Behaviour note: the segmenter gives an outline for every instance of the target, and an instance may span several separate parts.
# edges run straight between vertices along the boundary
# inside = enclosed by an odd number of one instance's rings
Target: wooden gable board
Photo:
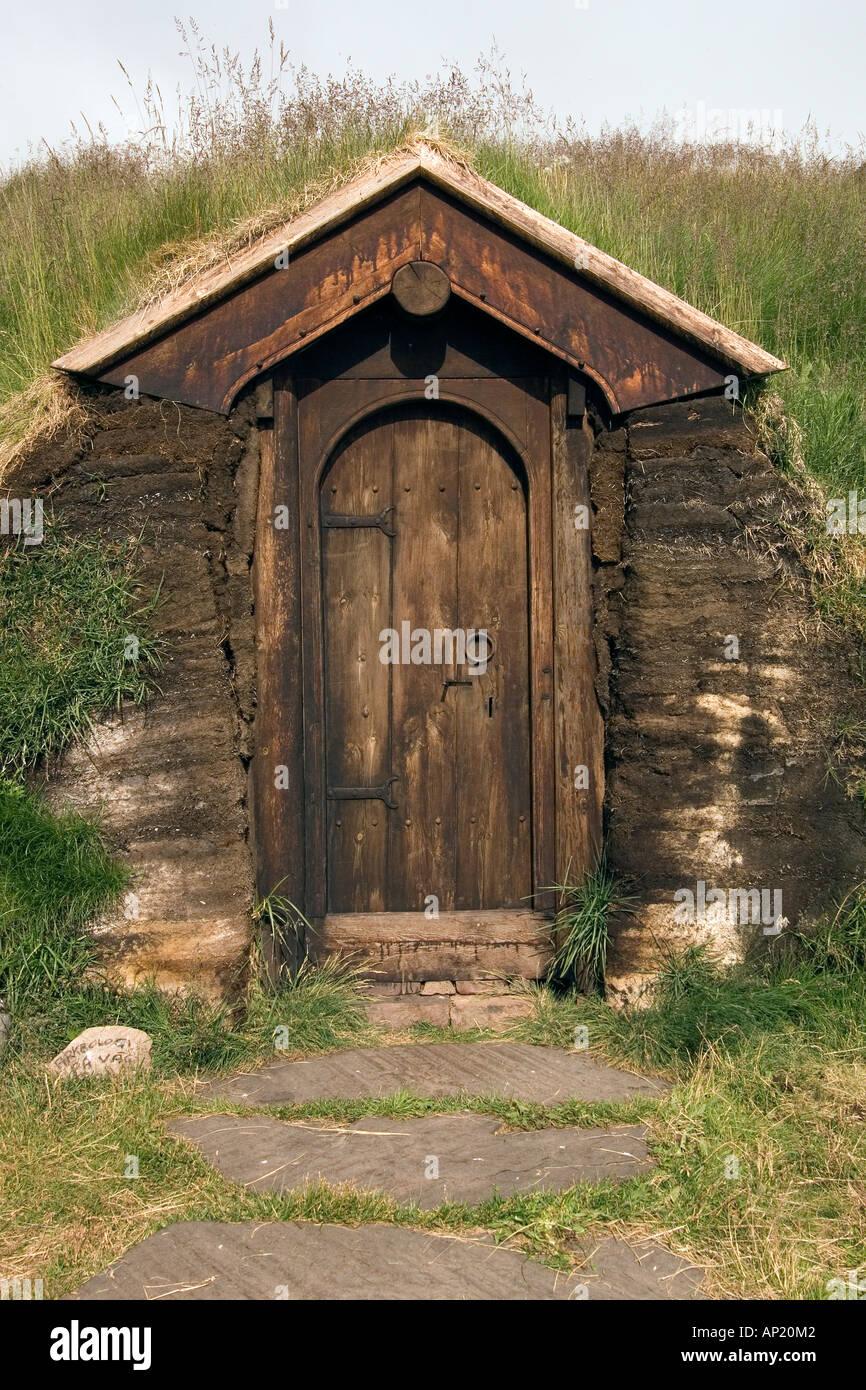
[[[389,292],[395,270],[416,258],[434,261],[449,274],[453,291],[597,382],[613,411],[620,412],[721,387],[727,375],[755,376],[783,369],[782,362],[534,211],[428,145],[385,161],[374,174],[354,182],[218,269],[207,271],[181,290],[58,358],[54,366],[119,386],[135,375],[141,392],[225,412],[245,382],[309,344]]]

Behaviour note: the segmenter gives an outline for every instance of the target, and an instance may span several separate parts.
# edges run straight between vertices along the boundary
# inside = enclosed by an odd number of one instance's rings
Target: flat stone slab
[[[573,1098],[585,1101],[617,1101],[636,1096],[663,1096],[669,1088],[663,1081],[616,1070],[583,1052],[518,1043],[469,1043],[447,1042],[346,1050],[300,1061],[283,1061],[235,1077],[206,1082],[197,1094],[254,1107],[300,1103],[323,1099],[383,1098],[404,1090],[426,1098],[450,1097],[463,1093],[474,1096],[492,1095],[551,1106]]]
[[[626,1243],[609,1238],[602,1240],[583,1269],[570,1274],[554,1271],[508,1248],[493,1245],[489,1239],[465,1240],[378,1224],[356,1228],[300,1222],[278,1223],[243,1223],[187,1222],[168,1226],[131,1249],[107,1271],[94,1277],[65,1301],[376,1300],[542,1300],[681,1299],[693,1297],[699,1273],[652,1246],[633,1251]]]
[[[586,1245],[580,1250],[586,1262],[577,1273],[578,1281],[586,1287],[586,1297],[596,1301],[631,1300],[672,1300],[679,1301],[703,1298],[700,1290],[703,1274],[701,1269],[651,1243],[632,1244],[622,1239],[606,1237],[594,1245]]]
[[[451,1201],[475,1205],[493,1196],[537,1190],[564,1190],[581,1181],[620,1180],[639,1175],[649,1167],[643,1126],[619,1126],[609,1129],[557,1129],[499,1132],[499,1121],[484,1114],[449,1114],[410,1118],[369,1116],[347,1125],[308,1122],[289,1124],[269,1116],[208,1116],[177,1119],[168,1125],[169,1131],[193,1142],[225,1178],[257,1190],[293,1190],[323,1182],[384,1192],[395,1200],[432,1208]]]

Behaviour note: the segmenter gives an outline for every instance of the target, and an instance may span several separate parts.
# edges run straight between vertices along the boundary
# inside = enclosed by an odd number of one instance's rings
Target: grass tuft
[[[577,885],[568,879],[562,884],[554,885],[550,891],[557,893],[559,902],[552,929],[555,950],[551,968],[553,977],[566,985],[575,985],[587,992],[603,992],[611,916],[629,910],[634,899],[623,893],[602,852],[594,866]]]

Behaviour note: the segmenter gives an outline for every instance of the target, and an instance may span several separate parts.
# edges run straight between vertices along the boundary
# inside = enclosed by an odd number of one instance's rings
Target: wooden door
[[[507,445],[473,413],[436,404],[418,403],[382,413],[358,426],[342,441],[321,483],[328,912],[420,911],[434,899],[441,910],[526,906],[533,887],[527,488]]]

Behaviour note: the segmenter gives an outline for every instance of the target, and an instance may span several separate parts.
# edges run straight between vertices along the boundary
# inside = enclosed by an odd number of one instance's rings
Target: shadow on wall
[[[634,919],[615,922],[609,973],[610,996],[625,999],[638,996],[664,948],[708,941],[722,960],[738,959],[749,942],[782,916],[792,925],[846,890],[863,873],[866,845],[862,812],[828,774],[827,749],[840,722],[865,695],[851,680],[844,638],[818,620],[796,559],[786,548],[778,523],[804,525],[803,500],[755,448],[741,417],[724,401],[706,399],[642,413],[628,422],[626,529],[623,540],[624,583],[611,648],[613,665],[607,753],[609,858],[615,869],[635,878],[642,905]],[[697,913],[713,889],[724,893],[730,908],[721,922]],[[691,893],[696,907],[693,921],[675,910]]]

